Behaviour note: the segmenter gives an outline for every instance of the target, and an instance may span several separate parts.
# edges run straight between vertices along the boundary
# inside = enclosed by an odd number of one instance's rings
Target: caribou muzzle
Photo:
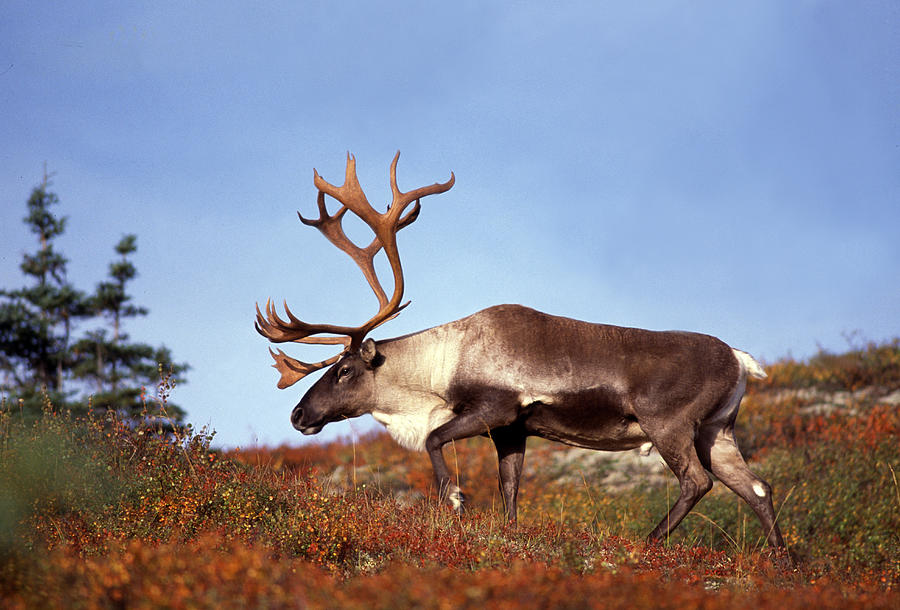
[[[311,425],[302,421],[304,412],[302,407],[298,404],[293,410],[291,416],[291,422],[294,428],[305,435],[313,435],[319,433],[324,426],[322,423]]]

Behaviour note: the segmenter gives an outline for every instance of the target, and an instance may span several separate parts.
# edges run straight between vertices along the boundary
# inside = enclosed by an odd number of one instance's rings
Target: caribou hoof
[[[448,491],[447,499],[454,511],[460,514],[464,512],[465,496],[458,486],[452,485]]]
[[[783,547],[779,548],[771,549],[772,557],[772,562],[776,569],[777,569],[784,573],[796,571],[799,568],[796,560],[792,553],[786,548]]]

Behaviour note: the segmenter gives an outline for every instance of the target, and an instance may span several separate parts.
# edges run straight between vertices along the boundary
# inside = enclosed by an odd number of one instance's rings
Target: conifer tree
[[[28,412],[38,412],[46,398],[58,407],[69,406],[65,383],[71,363],[71,338],[76,322],[90,315],[86,297],[68,282],[66,275],[67,259],[56,249],[54,240],[65,231],[66,218],[54,215],[51,207],[59,203],[57,195],[49,190],[50,178],[45,169],[41,184],[33,189],[27,203],[28,214],[23,221],[38,238],[39,248],[35,254],[26,254],[20,268],[33,284],[14,291],[0,290],[0,388],[23,404]]]
[[[137,250],[136,235],[125,235],[114,248],[120,257],[109,265],[108,280],[99,283],[90,299],[92,313],[104,319],[107,326],[89,331],[73,348],[76,358],[74,376],[86,382],[95,408],[116,410],[123,418],[135,421],[141,418],[145,409],[155,411],[143,402],[142,396],[157,386],[161,375],[167,376],[169,384],[183,381],[182,375],[189,367],[185,364],[173,363],[169,350],[164,347],[155,348],[145,343],[130,343],[128,334],[123,331],[124,319],[147,315],[147,309],[132,304],[132,298],[127,292],[127,283],[137,276],[137,271],[128,257]],[[167,401],[165,415],[174,423],[180,422],[185,414],[181,408]]]
[[[167,396],[174,384],[182,382],[187,365],[173,362],[168,348],[130,342],[122,327],[126,319],[147,315],[147,310],[132,303],[126,287],[138,274],[128,257],[136,251],[136,235],[125,235],[114,248],[120,257],[110,264],[108,279],[99,283],[93,294],[88,296],[74,287],[66,277],[67,260],[55,247],[55,239],[65,231],[66,218],[55,216],[51,208],[59,203],[57,195],[49,190],[50,177],[45,170],[41,184],[34,188],[27,202],[28,213],[23,221],[38,238],[39,248],[34,254],[25,254],[20,267],[30,284],[18,290],[0,290],[0,396],[22,409],[28,417],[37,416],[48,402],[58,409],[86,412],[90,404],[96,410],[113,410],[136,425],[146,416],[159,418],[158,409],[146,397],[156,396],[158,386]],[[185,414],[177,405],[167,403],[162,427],[168,429],[180,425]],[[89,329],[77,338],[78,325],[90,319]]]

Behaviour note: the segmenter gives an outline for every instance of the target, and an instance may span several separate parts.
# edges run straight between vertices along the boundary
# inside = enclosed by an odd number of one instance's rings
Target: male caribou
[[[331,366],[294,407],[290,421],[302,434],[317,434],[327,423],[370,413],[402,447],[428,451],[440,495],[460,510],[464,499],[445,462],[441,449],[451,441],[484,434],[493,441],[498,455],[500,485],[508,519],[515,523],[517,494],[528,436],[536,436],[594,450],[619,451],[654,445],[680,483],[680,496],[648,537],[652,542],[668,536],[713,484],[707,470],[749,504],[759,518],[770,545],[784,547],[773,507],[771,486],[749,470],[734,440],[734,424],[748,377],[765,378],[764,370],[751,356],[711,336],[688,332],[661,332],[591,323],[550,315],[518,305],[497,305],[456,321],[405,336],[376,341],[366,335],[403,310],[404,281],[396,238],[399,230],[410,225],[420,213],[420,198],[450,190],[456,178],[402,193],[396,184],[397,153],[390,166],[391,203],[383,214],[376,211],[368,201],[357,179],[355,158],[348,153],[344,185],[338,187],[326,182],[314,169],[314,183],[318,191],[318,219],[299,218],[303,224],[315,227],[359,266],[380,304],[377,314],[359,327],[303,323],[284,305],[286,321],[267,300],[264,314],[256,307],[256,330],[273,343],[343,344],[342,352],[319,363],[305,363],[270,349],[281,377],[277,387],[284,389],[315,370]],[[349,209],[369,226],[376,237],[366,248],[357,246],[343,232],[342,219]],[[374,257],[383,249],[393,275],[393,293],[389,300],[375,272]],[[342,205],[334,215],[326,209],[326,194]]]

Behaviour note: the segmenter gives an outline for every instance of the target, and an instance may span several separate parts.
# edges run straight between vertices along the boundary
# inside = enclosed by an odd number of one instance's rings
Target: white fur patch
[[[732,348],[737,360],[739,361],[750,377],[761,379],[767,378],[767,374],[760,364],[748,353]]]
[[[460,489],[457,485],[452,485],[447,496],[453,510],[458,511],[462,509],[463,505],[463,497]]]
[[[752,487],[752,488],[754,492],[758,497],[762,498],[766,496],[766,493],[764,489],[761,484],[757,483],[754,483]]]
[[[432,408],[422,407],[396,413],[373,411],[372,416],[380,423],[384,425],[393,439],[404,448],[421,451],[425,449],[425,441],[431,432],[454,417],[452,410],[444,405],[439,405]]]
[[[653,442],[647,442],[642,444],[639,451],[640,455],[645,457],[649,456],[653,446]]]
[[[386,427],[388,432],[396,442],[407,449],[424,451],[426,438],[434,430],[455,416],[446,400],[447,393],[459,359],[458,341],[452,339],[455,332],[451,327],[439,327],[405,338],[401,352],[392,353],[390,343],[384,346],[386,361],[376,376],[375,398],[371,413],[375,419]]]

